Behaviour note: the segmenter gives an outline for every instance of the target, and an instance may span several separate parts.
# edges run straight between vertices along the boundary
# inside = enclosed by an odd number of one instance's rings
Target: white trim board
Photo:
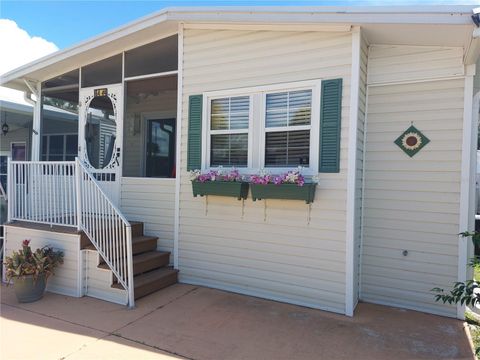
[[[474,158],[472,154],[474,151],[474,137],[477,133],[477,125],[473,118],[478,116],[478,112],[473,114],[473,85],[475,70],[475,65],[468,65],[466,71],[464,93],[463,135],[462,146],[461,181],[459,218],[459,232],[470,231],[474,231],[474,211],[471,200],[472,194],[475,194],[474,186],[475,188],[474,173],[472,163]],[[469,239],[460,236],[458,244],[458,276],[457,281],[464,282],[467,276],[468,244]],[[457,318],[464,319],[465,305],[457,304]],[[474,107],[478,110],[478,105]]]
[[[357,26],[352,33],[352,58],[351,71],[349,115],[348,150],[347,198],[346,211],[346,266],[345,271],[346,275],[345,304],[345,314],[353,317],[354,307],[357,300],[357,296],[354,292],[355,266],[355,253],[354,249],[355,243],[355,220],[357,215],[355,207],[356,193],[357,142],[358,118],[360,75],[360,57],[361,35],[360,30]]]
[[[178,63],[177,86],[177,121],[176,132],[177,136],[176,141],[176,167],[175,190],[175,201],[174,224],[174,248],[173,252],[174,266],[175,270],[179,268],[179,238],[180,216],[180,199],[181,175],[181,142],[183,115],[183,42],[184,32],[183,25],[181,22],[178,27]]]

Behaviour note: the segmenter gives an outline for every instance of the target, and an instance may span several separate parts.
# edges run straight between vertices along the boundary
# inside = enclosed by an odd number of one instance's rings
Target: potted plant
[[[221,168],[220,170],[213,170],[203,173],[198,170],[191,172],[192,190],[194,197],[201,196],[210,195],[234,197],[239,200],[247,198],[249,184],[243,180],[238,170],[234,169],[228,172],[224,172]]]
[[[6,277],[8,281],[13,280],[15,293],[19,302],[32,302],[40,299],[44,293],[48,277],[54,273],[54,270],[58,265],[63,263],[63,253],[60,251],[54,251],[51,247],[47,246],[38,249],[32,252],[29,244],[31,240],[24,240],[22,243],[22,249],[18,251],[14,251],[11,256],[6,256],[5,261]]]
[[[290,171],[284,174],[276,176],[263,172],[259,175],[252,175],[250,179],[250,183],[253,201],[264,199],[278,199],[303,200],[308,204],[314,201],[315,193],[317,182],[315,181],[307,181],[301,173],[301,169]]]

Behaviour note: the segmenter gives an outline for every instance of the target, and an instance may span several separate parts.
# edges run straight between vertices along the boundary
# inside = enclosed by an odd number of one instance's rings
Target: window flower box
[[[211,195],[219,196],[234,197],[238,199],[238,200],[245,199],[248,197],[249,184],[245,182],[233,181],[207,181],[203,182],[196,180],[192,180],[192,189],[194,197],[200,196]]]
[[[311,182],[313,183],[305,183],[302,185],[286,183],[276,184],[271,183],[263,184],[259,184],[251,183],[251,192],[253,201],[265,199],[275,199],[298,200],[302,200],[309,204],[314,201],[316,187],[317,183]]]
[[[290,171],[281,175],[272,175],[262,171],[261,174],[251,176],[251,188],[253,201],[264,199],[278,199],[299,200],[303,200],[308,204],[313,203],[317,181],[311,181],[307,182],[301,172],[302,168],[300,166],[299,169],[295,171]]]
[[[243,199],[245,200],[248,196],[249,184],[243,180],[238,171],[239,170],[234,169],[229,172],[226,172],[221,169],[217,171],[213,170],[206,173],[203,173],[197,170],[191,172],[192,189],[193,197],[210,195],[231,197],[235,197],[239,200]]]

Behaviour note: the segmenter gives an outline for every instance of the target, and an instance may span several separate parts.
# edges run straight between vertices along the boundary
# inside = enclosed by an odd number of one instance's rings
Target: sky
[[[338,6],[357,5],[430,5],[475,4],[480,6],[480,0],[329,0],[325,1],[311,0],[208,0],[181,0],[171,1],[152,0],[148,1],[110,0],[95,1],[89,0],[76,1],[64,0],[47,1],[41,0],[0,0],[0,54],[9,54],[9,56],[0,56],[0,75],[17,67],[53,52],[73,45],[79,42],[137,19],[166,7],[179,6],[307,6],[334,5]],[[22,102],[23,94],[0,87],[0,99],[4,99]]]

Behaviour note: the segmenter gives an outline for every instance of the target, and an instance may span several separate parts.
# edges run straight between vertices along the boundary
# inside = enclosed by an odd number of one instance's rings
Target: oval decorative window
[[[111,99],[107,96],[95,96],[92,100],[89,105],[86,115],[85,131],[86,151],[89,163],[93,167],[97,169],[103,169],[110,163],[113,156],[116,137],[116,123],[114,107]]]

